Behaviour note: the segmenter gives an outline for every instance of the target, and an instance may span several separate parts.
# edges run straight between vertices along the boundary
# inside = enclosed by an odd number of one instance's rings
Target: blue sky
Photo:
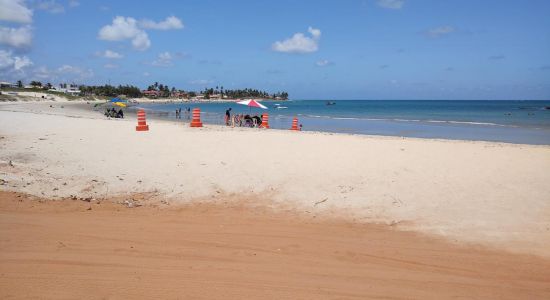
[[[116,1],[54,0],[40,1],[0,0],[0,81],[21,79],[57,83],[61,81],[91,84],[132,84],[144,88],[155,81],[186,90],[199,90],[205,87],[223,86],[227,89],[250,87],[274,92],[287,91],[293,99],[550,99],[550,0],[418,0],[278,1]]]

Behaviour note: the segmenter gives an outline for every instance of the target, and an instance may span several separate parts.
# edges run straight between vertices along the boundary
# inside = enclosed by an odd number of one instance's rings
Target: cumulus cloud
[[[33,16],[32,10],[26,7],[24,0],[0,0],[0,20],[3,21],[22,23],[32,23],[32,14]]]
[[[0,44],[2,44],[17,48],[24,48],[30,46],[32,41],[32,31],[30,26],[26,25],[18,28],[0,27]]]
[[[431,29],[429,29],[426,33],[429,37],[433,38],[437,38],[453,33],[455,30],[455,28],[451,26],[442,26]]]
[[[312,37],[307,36],[302,33],[295,33],[292,37],[282,41],[276,41],[272,46],[272,50],[279,52],[292,53],[307,53],[316,52],[318,49],[318,45],[321,35],[321,31],[318,29],[309,26],[308,31]]]
[[[110,50],[106,50],[103,52],[98,53],[98,57],[99,56],[110,59],[120,59],[124,57],[123,55],[114,51]]]
[[[20,71],[33,64],[31,60],[26,56],[14,56],[12,51],[0,50],[0,70],[7,72],[16,71]]]
[[[65,12],[65,8],[60,4],[55,1],[57,0],[49,0],[47,1],[40,1],[36,2],[36,7],[37,9],[46,11],[52,13],[61,13]]]
[[[129,17],[117,16],[113,20],[111,25],[107,25],[101,28],[98,34],[98,38],[102,40],[113,41],[131,40],[134,48],[138,50],[145,50],[150,47],[151,43],[146,32],[141,29],[137,27],[137,21],[133,18]]]
[[[159,22],[155,22],[151,20],[147,19],[141,20],[139,23],[140,27],[146,29],[167,30],[176,29],[180,29],[184,28],[182,21],[178,18],[174,16],[169,16],[163,21]]]
[[[389,9],[401,9],[403,6],[405,2],[404,0],[378,0],[377,2],[378,6]]]
[[[143,31],[139,33],[132,39],[132,44],[135,49],[138,50],[143,51],[149,48],[151,44],[151,43],[146,32]]]

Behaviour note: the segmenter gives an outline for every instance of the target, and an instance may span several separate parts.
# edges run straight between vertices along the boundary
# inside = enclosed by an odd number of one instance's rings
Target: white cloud
[[[149,48],[151,44],[151,43],[146,32],[143,31],[136,35],[136,36],[132,41],[132,43],[133,47],[137,50],[143,51]]]
[[[119,67],[118,65],[114,64],[105,64],[103,67],[107,69],[114,69]]]
[[[101,52],[97,54],[99,56],[110,59],[120,59],[124,57],[123,55],[114,51],[110,50],[106,50],[103,52]]]
[[[441,26],[428,30],[426,33],[429,37],[434,38],[438,38],[452,33],[456,30],[453,27],[449,26]]]
[[[184,28],[182,21],[178,18],[174,16],[169,16],[163,21],[157,23],[151,20],[145,19],[140,21],[139,23],[140,27],[144,28],[145,29],[168,30],[175,29],[180,29]]]
[[[145,72],[144,71],[143,76],[148,77],[150,76],[150,73],[149,72]]]
[[[332,62],[329,62],[331,61],[324,59],[326,60],[320,60],[316,62],[316,65],[320,67],[322,67],[327,66],[332,64]]]
[[[113,41],[132,40],[132,44],[135,49],[140,50],[145,50],[150,47],[151,43],[146,32],[141,29],[137,27],[137,22],[134,18],[128,17],[118,16],[113,19],[112,25],[107,25],[101,28],[98,34],[98,38],[102,40]]]
[[[0,27],[0,44],[4,44],[13,47],[18,48],[22,48],[30,46],[32,41],[32,31],[30,26],[26,25],[18,28]]]
[[[36,8],[42,10],[52,13],[61,13],[65,12],[64,6],[56,2],[56,0],[49,0],[47,1],[38,1],[36,4]]]
[[[308,31],[311,35],[311,37],[306,36],[302,33],[296,33],[290,38],[283,41],[276,41],[272,46],[272,50],[279,52],[294,53],[309,53],[314,52],[318,50],[318,45],[321,35],[321,30],[310,27],[309,26]]]
[[[26,7],[24,0],[0,0],[0,20],[3,21],[23,23],[32,23],[32,17],[33,13],[30,9]]]
[[[20,71],[29,66],[33,64],[31,60],[26,56],[13,56],[12,51],[0,50],[0,70],[7,71]]]
[[[74,7],[72,8],[79,6],[80,4],[81,3],[75,0],[70,0],[68,3],[69,7]]]
[[[391,9],[401,9],[403,6],[405,2],[405,0],[378,0],[377,3],[379,6],[384,8]]]
[[[151,65],[159,67],[168,67],[173,65],[173,55],[168,52],[163,52],[158,55],[157,59],[152,62]]]

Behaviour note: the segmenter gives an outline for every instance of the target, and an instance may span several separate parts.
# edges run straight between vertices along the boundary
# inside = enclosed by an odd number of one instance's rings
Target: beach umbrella
[[[250,100],[246,100],[235,102],[238,104],[244,105],[249,107],[250,108],[255,107],[257,108],[268,109],[267,107],[263,105],[259,102],[255,100],[251,99]]]
[[[116,105],[120,107],[126,107],[127,105],[125,103],[121,102],[114,102],[114,105]]]

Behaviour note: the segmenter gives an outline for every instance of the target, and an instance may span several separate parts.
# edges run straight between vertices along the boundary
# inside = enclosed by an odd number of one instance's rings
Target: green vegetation
[[[158,92],[157,97],[169,97],[173,92],[185,93],[190,98],[196,97],[198,95],[202,95],[206,99],[210,99],[214,97],[221,98],[237,99],[238,98],[252,98],[275,99],[288,100],[288,92],[281,92],[270,94],[268,92],[255,89],[246,88],[244,89],[227,90],[222,86],[217,86],[214,88],[206,88],[203,90],[198,92],[194,91],[186,91],[173,87],[171,88],[167,85],[160,84],[156,81],[155,83],[147,87],[147,91],[154,91]]]
[[[88,96],[94,96],[92,95],[111,97],[116,97],[120,95],[124,95],[128,97],[137,98],[141,97],[142,94],[139,88],[134,86],[128,85],[111,86],[111,85],[96,86],[92,86],[80,85],[79,88],[81,92],[81,95]]]
[[[22,90],[33,92],[42,92],[57,95],[71,99],[75,99],[83,97],[88,98],[98,97],[105,98],[124,96],[134,98],[140,98],[147,92],[142,92],[138,87],[130,85],[121,85],[115,86],[109,85],[95,86],[68,84],[64,83],[59,85],[61,90],[56,91],[52,90],[53,87],[51,83],[43,83],[39,81],[30,81],[30,87],[24,88],[23,82],[21,80],[17,81],[17,88],[2,88],[2,90],[18,92]],[[288,100],[288,92],[279,92],[271,94],[265,91],[247,88],[243,89],[226,89],[222,86],[213,88],[206,88],[200,91],[186,91],[156,82],[147,87],[148,96],[160,98],[176,97],[181,98],[193,98],[201,96],[205,99],[219,99],[258,98],[267,99]],[[74,93],[80,91],[80,95],[76,96]],[[66,90],[73,94],[65,93]]]

